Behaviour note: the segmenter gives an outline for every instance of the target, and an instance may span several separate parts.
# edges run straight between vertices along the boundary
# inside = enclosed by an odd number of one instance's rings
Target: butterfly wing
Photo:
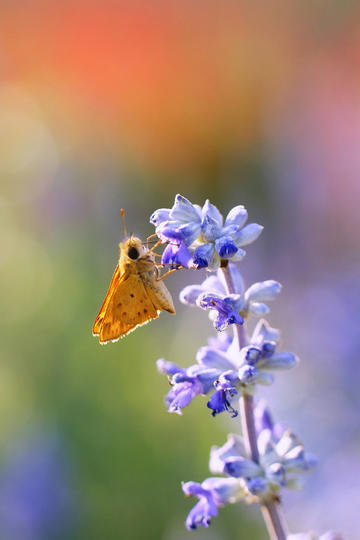
[[[163,281],[159,280],[158,281],[154,275],[149,277],[149,279],[145,281],[145,287],[146,291],[150,298],[156,310],[165,310],[171,313],[171,314],[175,314],[175,310],[172,298],[170,293]]]
[[[93,327],[92,332],[94,336],[99,335],[106,311],[112,296],[116,290],[120,281],[120,272],[119,265],[117,265],[115,270],[108,290],[102,305],[96,318]]]
[[[142,280],[138,274],[134,273],[119,282],[116,290],[112,295],[108,304],[102,324],[99,336],[100,343],[105,343],[109,341],[115,341],[132,331],[138,326],[142,325],[159,316],[159,311],[155,308],[153,303],[147,292]]]

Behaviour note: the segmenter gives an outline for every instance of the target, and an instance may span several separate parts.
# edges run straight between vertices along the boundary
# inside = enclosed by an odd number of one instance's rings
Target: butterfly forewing
[[[92,332],[94,336],[99,335],[106,311],[112,296],[116,290],[120,279],[120,272],[119,265],[117,265],[115,270],[108,290],[102,305],[96,318],[93,327]]]
[[[118,284],[117,289],[112,296],[107,307],[100,334],[100,341],[105,342],[111,340],[115,340],[125,335],[138,326],[158,317],[158,312],[154,306],[149,296],[139,275],[137,274],[132,274]]]

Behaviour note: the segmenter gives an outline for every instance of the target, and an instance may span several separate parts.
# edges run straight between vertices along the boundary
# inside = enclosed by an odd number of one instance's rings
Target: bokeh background
[[[182,524],[193,503],[182,496],[180,481],[205,479],[210,445],[223,443],[228,431],[239,431],[239,424],[222,415],[213,419],[200,398],[180,417],[168,414],[162,400],[168,388],[166,380],[155,371],[155,360],[161,356],[184,365],[192,364],[196,349],[212,334],[206,315],[178,304],[177,296],[183,285],[204,278],[195,272],[172,274],[167,282],[176,302],[176,318],[165,315],[118,343],[101,347],[91,335],[91,325],[102,301],[117,260],[117,245],[122,236],[119,208],[126,208],[128,228],[145,237],[154,231],[147,220],[154,209],[170,206],[177,191],[201,205],[207,197],[225,213],[236,204],[246,204],[251,220],[266,225],[262,237],[251,247],[241,266],[247,283],[272,278],[284,284],[281,297],[272,307],[269,322],[282,330],[284,348],[296,352],[303,361],[292,373],[279,374],[275,385],[258,393],[270,401],[275,418],[292,427],[319,459],[319,469],[307,479],[303,492],[285,495],[285,511],[292,531],[339,529],[350,540],[359,538],[359,352],[360,48],[360,3],[351,0],[193,1],[0,1],[0,284],[1,290],[0,395],[0,538],[4,540],[126,540],[241,539],[254,540],[267,538],[257,509],[240,505],[224,508],[209,530],[188,533]]]

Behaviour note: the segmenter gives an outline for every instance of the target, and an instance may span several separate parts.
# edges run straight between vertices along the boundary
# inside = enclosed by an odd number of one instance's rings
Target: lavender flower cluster
[[[198,396],[207,396],[206,403],[213,416],[227,411],[234,419],[241,411],[244,435],[230,434],[226,443],[221,447],[212,447],[210,454],[210,472],[214,475],[201,482],[185,482],[182,487],[185,495],[197,497],[198,501],[187,516],[186,525],[189,531],[199,526],[208,527],[212,517],[217,516],[219,507],[242,500],[248,503],[258,503],[273,516],[278,509],[279,493],[282,488],[298,489],[300,485],[299,475],[312,470],[316,462],[315,458],[307,452],[295,434],[272,421],[269,410],[263,401],[254,406],[254,394],[259,385],[271,385],[274,381],[274,372],[293,368],[299,360],[293,353],[278,350],[280,333],[261,318],[269,312],[268,302],[276,299],[282,287],[278,282],[271,280],[255,283],[246,289],[240,272],[234,262],[242,260],[245,255],[244,246],[252,243],[258,238],[263,228],[255,223],[246,224],[248,213],[242,204],[232,209],[224,220],[218,209],[208,201],[202,206],[194,205],[181,195],[177,195],[172,209],[157,209],[149,219],[155,226],[157,235],[166,246],[162,256],[162,264],[170,267],[203,268],[214,272],[201,283],[186,286],[180,294],[180,302],[209,311],[209,316],[218,335],[209,339],[208,344],[197,351],[195,363],[185,368],[163,359],[157,361],[158,370],[168,376],[171,388],[166,397],[167,411],[179,414]],[[329,533],[322,537],[307,535],[288,535],[283,529],[277,531],[277,538],[319,538],[323,539],[340,538]],[[246,334],[246,321],[251,315],[260,318],[250,338]],[[233,337],[226,332],[231,326]],[[248,434],[253,430],[253,441]]]

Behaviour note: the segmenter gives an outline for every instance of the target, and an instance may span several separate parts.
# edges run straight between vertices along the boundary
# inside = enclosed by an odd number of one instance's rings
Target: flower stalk
[[[271,540],[294,540],[298,535],[289,535],[280,500],[282,488],[297,489],[299,485],[298,475],[311,471],[316,464],[315,458],[307,452],[298,437],[283,425],[274,423],[269,410],[262,399],[255,405],[254,394],[260,386],[274,384],[274,373],[294,367],[298,360],[294,353],[277,350],[280,342],[280,332],[270,326],[263,317],[269,312],[268,302],[276,299],[282,287],[279,282],[272,280],[254,283],[246,289],[240,272],[234,263],[241,261],[247,254],[243,248],[256,240],[261,233],[263,227],[255,223],[246,224],[247,212],[243,205],[235,206],[224,219],[218,209],[207,200],[202,207],[193,204],[181,195],[176,195],[173,207],[156,210],[150,219],[160,240],[167,245],[162,255],[162,264],[171,268],[177,267],[197,269],[205,268],[213,272],[201,283],[186,286],[179,295],[181,303],[207,310],[218,336],[209,338],[208,343],[197,351],[195,364],[185,368],[160,358],[157,363],[158,370],[167,375],[171,388],[165,399],[169,412],[181,415],[184,408],[199,396],[208,396],[206,404],[213,416],[227,412],[235,419],[240,413],[242,436],[230,433],[222,447],[211,447],[209,467],[212,476],[200,483],[191,481],[183,483],[182,488],[186,496],[196,497],[198,501],[188,514],[185,525],[189,530],[209,526],[213,517],[217,516],[219,507],[241,501],[259,504]],[[250,315],[260,318],[251,336],[247,336],[245,322]],[[339,538],[304,534],[302,540]],[[231,325],[233,330],[233,338],[226,332]]]
[[[255,425],[254,410],[254,401],[253,396],[244,392],[239,401],[242,430],[245,448],[247,454],[255,463],[259,463],[259,455]],[[261,503],[261,508],[264,520],[271,540],[286,540],[287,532],[287,526],[283,515],[279,503],[272,499],[270,499]],[[243,325],[233,325],[234,339],[236,342],[239,355],[241,349],[247,345],[247,339],[245,326],[245,322]],[[220,266],[223,274],[228,294],[237,294],[228,267],[228,261],[226,260],[221,262]]]

